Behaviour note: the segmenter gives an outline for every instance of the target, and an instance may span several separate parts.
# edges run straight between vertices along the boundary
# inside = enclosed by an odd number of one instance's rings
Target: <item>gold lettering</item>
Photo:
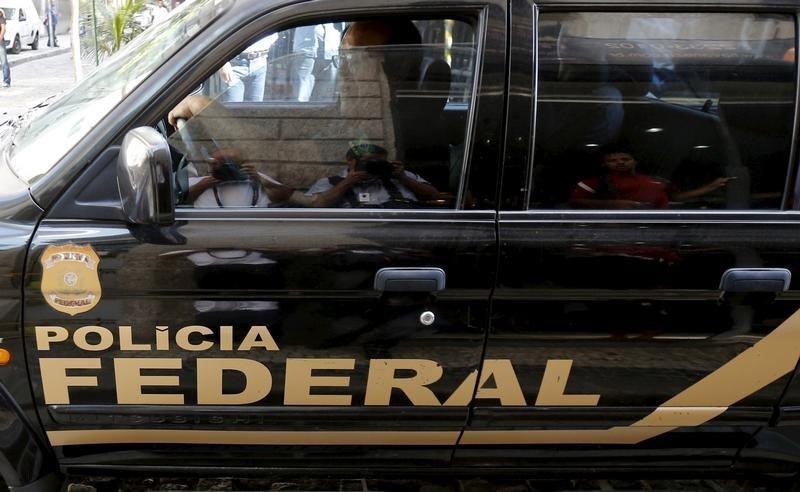
[[[70,386],[98,387],[98,380],[96,376],[67,376],[66,369],[101,369],[101,359],[97,358],[40,358],[39,361],[45,404],[70,404],[69,390]]]
[[[184,394],[146,394],[142,392],[142,386],[180,386],[179,376],[175,375],[168,376],[164,375],[150,376],[141,375],[141,369],[182,369],[182,359],[174,358],[115,358],[114,363],[116,379],[117,404],[184,404]]]
[[[132,326],[119,325],[120,349],[123,350],[135,350],[148,351],[152,350],[151,345],[149,344],[137,344],[133,343],[132,338]]]
[[[547,362],[535,405],[540,406],[596,406],[599,401],[600,395],[594,394],[578,394],[568,395],[564,394],[573,361],[571,360],[548,360]]]
[[[352,404],[352,395],[317,395],[311,394],[311,387],[348,387],[350,383],[350,376],[313,376],[313,370],[353,370],[355,366],[355,359],[318,359],[292,358],[286,360],[286,379],[284,393],[284,405],[333,405],[348,406]]]
[[[113,345],[114,339],[112,332],[107,328],[99,326],[85,326],[77,329],[73,335],[73,343],[79,348],[86,351],[101,351],[109,349]],[[88,335],[94,333],[100,337],[99,343],[91,344],[87,341],[87,335]]]
[[[156,325],[156,350],[161,351],[170,351],[169,334],[169,326],[160,326]]]
[[[513,367],[510,360],[506,359],[487,359],[483,363],[475,399],[499,399],[502,406],[525,406],[526,402],[520,385]],[[492,376],[496,387],[492,388],[484,387],[484,386]]]
[[[203,335],[213,335],[213,331],[208,327],[197,325],[191,325],[182,328],[175,334],[175,341],[179,348],[189,351],[202,351],[207,350],[213,347],[213,342],[205,340],[199,343],[195,344],[190,343],[189,336],[194,333],[199,333]]]
[[[220,326],[220,350],[225,351],[233,351],[233,326]]]
[[[445,402],[443,406],[464,406],[469,405],[474,393],[477,379],[478,370],[473,370],[464,380]]]
[[[67,329],[59,326],[35,326],[35,332],[37,349],[41,351],[46,350],[50,350],[50,342],[62,342],[67,340],[69,336],[69,333]]]
[[[266,326],[260,325],[262,326],[252,326],[237,351],[248,351],[255,347],[262,347],[269,351],[278,351],[279,349],[271,334]]]
[[[444,372],[442,368],[436,361],[417,359],[374,359],[370,361],[365,400],[365,405],[389,405],[393,388],[400,389],[414,405],[441,405],[434,393],[426,386],[439,380]],[[404,378],[399,378],[395,376],[397,370],[410,370],[416,372],[412,377]]]
[[[198,358],[197,363],[197,373],[198,383],[197,392],[198,404],[242,405],[256,402],[267,396],[272,388],[272,377],[268,368],[260,362],[247,359],[214,359]],[[231,393],[227,394],[223,392],[223,371],[238,371],[245,376],[245,389],[238,393]]]

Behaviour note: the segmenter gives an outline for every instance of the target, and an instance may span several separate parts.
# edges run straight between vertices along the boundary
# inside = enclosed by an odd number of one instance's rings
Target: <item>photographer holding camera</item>
[[[195,208],[250,207],[266,207],[272,204],[284,202],[291,196],[293,189],[278,182],[270,177],[258,172],[252,163],[241,162],[240,152],[235,149],[219,149],[212,153],[208,161],[210,174],[206,176],[189,178],[188,198]]]
[[[349,148],[346,154],[347,168],[337,175],[320,179],[307,191],[306,196],[311,197],[311,207],[374,207],[401,208],[413,205],[420,201],[437,199],[439,191],[421,177],[404,169],[403,163],[396,161],[387,161],[388,152],[378,145],[367,143],[355,143]]]

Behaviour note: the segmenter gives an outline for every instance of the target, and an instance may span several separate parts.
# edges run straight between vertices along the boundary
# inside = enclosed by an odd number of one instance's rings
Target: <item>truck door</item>
[[[511,103],[508,149],[499,226],[500,258],[490,334],[471,423],[455,456],[458,465],[569,467],[650,467],[654,465],[713,468],[729,468],[736,452],[760,426],[767,425],[799,358],[796,278],[799,273],[796,202],[790,168],[795,85],[793,16],[757,13],[688,12],[644,13],[574,9],[538,12],[535,43],[526,43],[532,30],[530,7],[513,9],[512,86],[519,98]],[[539,46],[535,69],[524,62],[533,56],[513,57],[515,46]]]
[[[212,103],[169,138],[174,151],[186,156],[177,168],[176,221],[165,226],[137,225],[114,217],[118,147],[108,147],[49,212],[31,243],[25,289],[25,326],[33,385],[48,438],[68,468],[104,464],[150,467],[178,464],[216,468],[309,467],[321,469],[446,465],[466,420],[488,324],[488,302],[495,275],[497,155],[500,147],[505,16],[502,3],[415,9],[411,18],[386,1],[337,13],[339,2],[310,2],[256,23],[244,23],[231,12],[214,31],[227,35],[195,59],[184,60],[179,87],[202,87],[194,95]],[[364,46],[331,47],[365,15],[381,29],[402,26],[407,37]],[[358,168],[367,187],[322,207],[314,195],[343,181],[353,160],[373,166],[390,165],[389,176],[369,167]],[[143,116],[129,126],[158,123],[177,102],[138,100],[131,96]],[[262,91],[246,96],[252,77],[261,77]],[[150,93],[170,94],[169,86]]]

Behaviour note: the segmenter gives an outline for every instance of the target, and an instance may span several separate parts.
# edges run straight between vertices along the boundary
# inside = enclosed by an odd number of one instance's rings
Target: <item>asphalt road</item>
[[[275,491],[318,492],[532,492],[623,492],[800,492],[800,487],[797,483],[741,480],[681,479],[665,480],[611,479],[607,480],[586,480],[582,479],[566,480],[523,479],[503,480],[469,479],[463,480],[453,479],[421,480],[412,478],[392,480],[370,479],[290,479],[252,479],[248,480],[226,479],[155,479],[123,480],[107,478],[74,483],[67,492],[145,492],[180,491],[271,492]]]

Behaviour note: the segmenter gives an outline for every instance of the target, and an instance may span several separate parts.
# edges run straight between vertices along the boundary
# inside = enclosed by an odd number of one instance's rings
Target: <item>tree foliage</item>
[[[83,58],[93,60],[101,60],[117,51],[145,29],[137,19],[137,15],[143,11],[145,4],[145,0],[120,0],[115,3],[108,3],[104,0],[80,0],[81,18],[81,52]]]

